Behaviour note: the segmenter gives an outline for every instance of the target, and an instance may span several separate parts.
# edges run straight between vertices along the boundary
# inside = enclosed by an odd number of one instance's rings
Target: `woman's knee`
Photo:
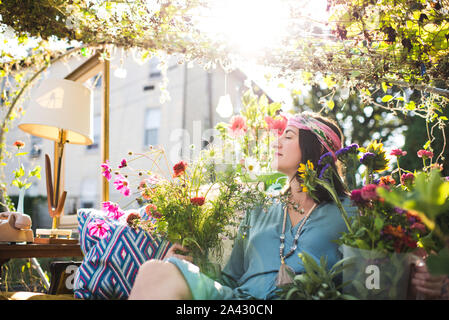
[[[168,294],[167,299],[170,295],[174,295],[171,298],[179,297],[183,299],[189,299],[190,295],[190,291],[184,278],[176,266],[171,263],[158,260],[150,260],[141,265],[140,267],[131,293],[137,293],[137,292],[149,294],[148,298],[154,294],[160,293],[160,298],[164,299],[165,294]]]

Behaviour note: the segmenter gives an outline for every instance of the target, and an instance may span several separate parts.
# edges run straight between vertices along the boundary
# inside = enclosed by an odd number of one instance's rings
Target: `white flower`
[[[251,157],[247,157],[245,160],[245,167],[251,179],[255,179],[256,177],[260,172],[260,165],[258,161],[255,158]]]

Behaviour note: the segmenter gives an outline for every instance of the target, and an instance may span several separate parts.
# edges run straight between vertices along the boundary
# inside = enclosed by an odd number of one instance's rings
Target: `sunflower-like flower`
[[[373,140],[364,151],[367,154],[374,155],[371,161],[370,162],[370,166],[374,173],[375,172],[382,172],[388,169],[389,161],[386,156],[386,152],[383,146],[383,143],[379,142],[376,141],[378,140]]]
[[[299,175],[303,182],[301,185],[302,188],[302,192],[307,192],[315,190],[314,186],[315,184],[316,172],[314,171],[314,167],[313,163],[309,160],[308,159],[306,164],[302,163],[300,163],[298,170]]]

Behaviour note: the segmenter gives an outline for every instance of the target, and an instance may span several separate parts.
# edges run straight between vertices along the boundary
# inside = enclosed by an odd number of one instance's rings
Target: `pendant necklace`
[[[317,204],[315,203],[311,208],[303,219],[295,235],[293,244],[288,253],[284,256],[285,238],[285,233],[287,214],[287,205],[285,206],[284,211],[283,225],[282,232],[280,236],[280,254],[281,264],[276,280],[276,286],[280,287],[281,286],[292,283],[293,282],[292,275],[294,274],[294,270],[289,266],[285,263],[285,258],[286,259],[294,253],[297,248],[297,244],[302,228],[309,217],[311,213]]]

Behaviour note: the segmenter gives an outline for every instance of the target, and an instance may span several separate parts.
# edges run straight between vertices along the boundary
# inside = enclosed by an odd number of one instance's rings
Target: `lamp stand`
[[[73,239],[69,239],[71,236],[71,230],[58,229],[60,216],[62,214],[67,193],[65,190],[60,195],[61,175],[61,170],[64,147],[66,140],[66,135],[65,131],[61,129],[59,135],[59,140],[55,148],[55,188],[53,188],[50,157],[46,153],[45,158],[46,177],[47,189],[47,198],[49,214],[52,218],[52,229],[36,229],[36,238],[35,242],[40,243],[57,243],[61,242],[68,243]],[[67,237],[64,239],[58,239],[59,236]],[[49,236],[49,238],[41,238],[41,236]]]

